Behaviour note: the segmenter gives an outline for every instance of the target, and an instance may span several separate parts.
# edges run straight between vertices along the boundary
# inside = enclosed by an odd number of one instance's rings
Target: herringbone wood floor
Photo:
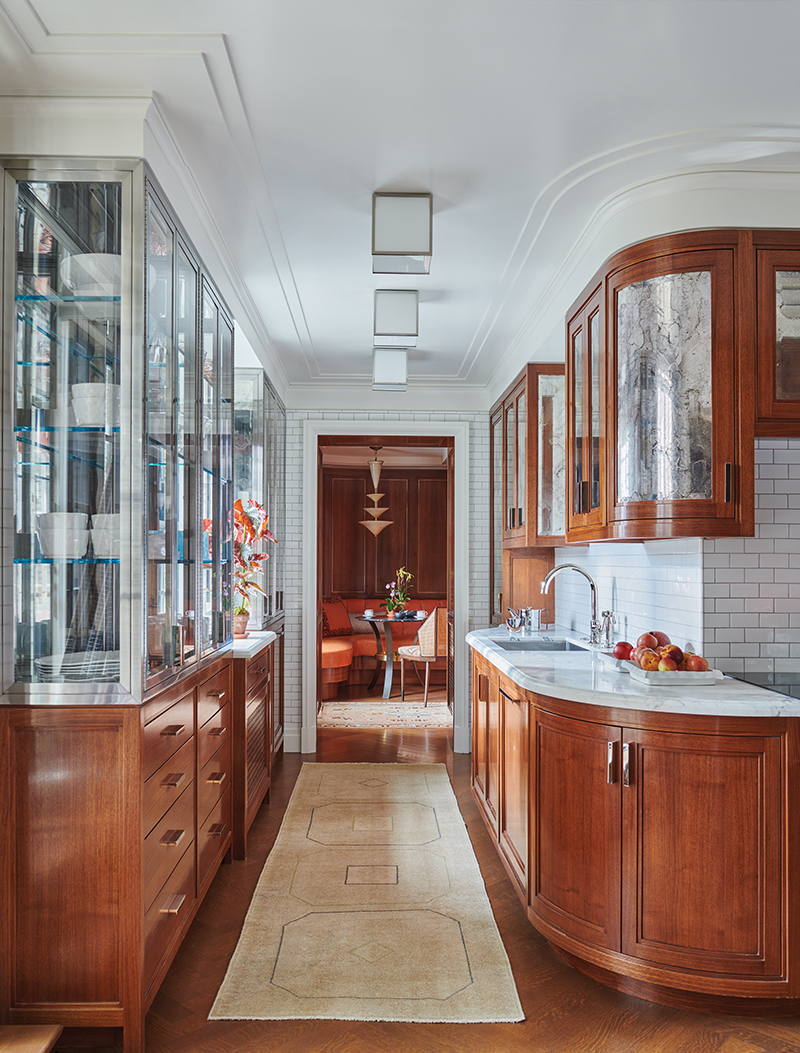
[[[465,1053],[780,1053],[800,1052],[800,1021],[747,1020],[692,1014],[652,1004],[608,990],[567,966],[529,924],[470,795],[469,756],[452,754],[445,730],[340,730],[326,729],[319,732],[317,753],[309,755],[286,754],[277,761],[270,801],[263,806],[252,827],[248,860],[222,867],[147,1017],[147,1053]],[[302,761],[446,763],[480,865],[499,928],[511,962],[526,1018],[523,1023],[500,1025],[424,1025],[319,1021],[257,1022],[207,1022],[207,1015],[234,949],[250,897],[278,828]]]

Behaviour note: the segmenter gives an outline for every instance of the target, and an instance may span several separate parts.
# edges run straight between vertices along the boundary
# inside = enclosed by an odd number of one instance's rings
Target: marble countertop
[[[253,658],[264,647],[278,638],[275,632],[268,631],[250,631],[247,637],[238,639],[234,639],[231,652],[234,658]]]
[[[602,648],[590,646],[586,640],[570,631],[559,632],[557,628],[545,633],[528,633],[524,639],[567,639],[590,649],[563,651],[521,651],[503,649],[498,641],[509,639],[509,632],[504,626],[470,632],[466,637],[467,644],[520,687],[542,695],[594,705],[634,710],[684,714],[749,717],[800,716],[800,699],[780,694],[728,677],[707,685],[654,686],[635,681],[625,671],[617,671],[599,657]]]

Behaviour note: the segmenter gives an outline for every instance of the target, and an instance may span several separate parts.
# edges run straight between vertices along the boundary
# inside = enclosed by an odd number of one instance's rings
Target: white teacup
[[[364,616],[367,617],[373,617],[374,615],[374,610],[372,609],[366,609],[364,612]]]

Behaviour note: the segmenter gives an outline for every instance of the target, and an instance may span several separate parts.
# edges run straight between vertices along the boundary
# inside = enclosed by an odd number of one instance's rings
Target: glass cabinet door
[[[561,374],[540,372],[537,378],[537,409],[536,420],[538,431],[536,447],[537,453],[537,537],[542,538],[553,537],[562,540],[566,530],[566,509],[565,505],[566,487],[566,450],[565,445],[566,413],[565,380],[562,369]]]
[[[604,408],[605,388],[603,374],[604,362],[602,312],[602,289],[596,289],[571,317],[568,323],[567,388],[569,397],[568,438],[570,470],[567,480],[567,499],[568,527],[571,537],[575,537],[575,531],[595,529],[605,524],[604,464],[605,448],[605,417]]]
[[[502,561],[505,514],[503,467],[503,413],[501,408],[492,415],[490,422],[490,489],[492,513],[491,524],[490,600],[491,624],[498,624],[504,620],[504,612],[502,592]]]
[[[266,385],[263,370],[235,369],[234,376],[233,487],[234,500],[241,499],[245,505],[250,499],[265,507],[265,467],[264,458],[265,436],[265,407]],[[265,608],[265,596],[257,592],[251,594],[249,628],[263,628],[266,619]],[[267,593],[266,570],[261,583]]]
[[[120,678],[120,334],[123,223],[122,182],[17,180],[14,193],[13,351],[14,473],[14,636],[15,680],[19,683],[117,682]]]
[[[780,239],[780,246],[757,247],[757,414],[756,433],[761,436],[800,437],[800,249],[795,247],[800,241],[796,231],[788,232],[758,232],[756,237],[772,240]]]
[[[233,576],[232,571],[232,497],[233,475],[232,440],[233,418],[233,390],[232,363],[233,329],[209,284],[203,279],[202,290],[202,362],[200,407],[201,411],[201,465],[200,506],[203,525],[203,555],[201,581],[203,620],[201,636],[203,655],[232,637]]]

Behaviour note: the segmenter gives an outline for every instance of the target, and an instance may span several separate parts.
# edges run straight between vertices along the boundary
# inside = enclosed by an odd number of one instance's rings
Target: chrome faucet
[[[546,575],[541,584],[541,593],[546,594],[552,581],[556,575],[565,570],[573,570],[584,576],[589,582],[591,593],[591,612],[590,635],[589,639],[591,644],[601,644],[602,627],[597,618],[597,594],[596,585],[591,575],[580,567],[574,564],[567,563],[557,566]],[[611,627],[607,622],[608,631]]]

